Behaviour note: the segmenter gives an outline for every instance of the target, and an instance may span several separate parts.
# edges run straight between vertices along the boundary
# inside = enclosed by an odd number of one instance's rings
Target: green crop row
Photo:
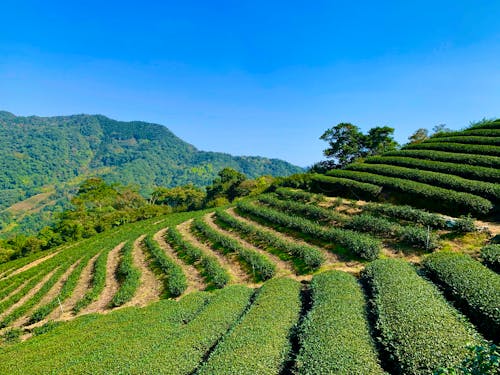
[[[400,178],[415,181],[453,190],[471,193],[495,201],[500,201],[500,184],[492,183],[481,181],[465,179],[457,176],[443,173],[415,169],[384,164],[371,164],[360,163],[348,165],[347,169],[350,170],[366,172],[387,176]]]
[[[487,214],[493,207],[492,203],[487,199],[468,193],[464,193],[407,180],[398,178],[382,176],[365,172],[361,172],[348,170],[335,170],[329,172],[329,174],[366,182],[376,183],[389,189],[403,194],[406,200],[411,195],[413,204],[437,209],[440,209],[453,214],[458,213],[469,212],[477,214]]]
[[[412,223],[419,224],[426,226],[430,226],[431,228],[442,229],[446,228],[446,219],[441,215],[432,213],[406,205],[400,206],[400,205],[373,203],[369,203],[369,204],[362,206],[363,212],[367,212],[378,215],[382,215],[391,218],[401,220]]]
[[[327,223],[335,222],[339,223],[345,221],[345,217],[341,214],[333,210],[326,209],[312,204],[307,204],[290,200],[281,200],[276,198],[276,195],[267,194],[258,196],[258,201],[267,205],[268,206],[273,207],[281,211],[305,217],[311,220]]]
[[[497,339],[500,335],[500,276],[469,256],[465,254],[446,252],[437,252],[427,257],[424,261],[424,265],[426,269],[430,274],[432,279],[437,280],[467,314],[476,325],[481,328],[485,336],[489,336],[493,339]]]
[[[477,335],[469,324],[464,323],[462,316],[447,303],[435,286],[418,276],[415,269],[406,261],[393,259],[376,260],[366,267],[363,275],[373,299],[375,320],[375,328],[381,344],[391,362],[394,372],[400,374],[431,374],[440,367],[450,367],[459,365],[468,353],[466,346],[470,344],[479,343]]]
[[[311,176],[311,189],[316,192],[331,196],[339,196],[357,199],[372,199],[380,194],[382,187],[375,184],[361,182],[346,178],[342,178],[315,174]]]
[[[293,200],[306,203],[311,202],[321,202],[325,199],[323,195],[319,194],[315,194],[307,191],[301,190],[297,190],[286,188],[281,187],[276,189],[275,192],[277,195],[286,200]]]
[[[363,293],[355,277],[349,274],[339,271],[330,271],[318,275],[313,278],[310,286],[312,294],[312,308],[308,313],[300,329],[300,351],[296,359],[297,374],[309,375],[338,374],[385,374],[381,368],[367,322],[366,305]]]
[[[326,241],[330,241],[345,248],[349,251],[358,256],[365,259],[372,260],[378,257],[381,249],[381,243],[377,239],[365,234],[339,228],[331,227],[327,228],[319,225],[309,220],[277,211],[263,206],[257,206],[253,204],[242,201],[237,204],[238,210],[260,218],[280,226],[286,227],[306,234],[314,238],[319,238]]]
[[[433,137],[427,140],[426,139],[426,143],[442,143],[440,142],[448,143],[471,144],[487,145],[491,145],[500,146],[500,137],[492,136],[494,137],[482,136],[477,136],[467,135],[461,136],[457,135],[449,137],[440,135],[439,137]]]
[[[39,273],[27,279],[24,284],[22,278],[19,285],[20,289],[15,293],[9,296],[0,303],[0,314],[21,300],[21,299],[25,295],[39,283],[43,278],[46,274],[50,272],[50,269],[46,269],[45,271],[41,271],[41,273],[38,269]]]
[[[479,129],[481,128],[476,129],[472,128],[474,129],[463,130],[465,131],[453,132],[448,132],[440,133],[439,136],[449,137],[462,136],[479,136],[492,137],[496,137],[500,136],[500,128],[496,128],[487,129],[489,128]]]
[[[187,279],[181,267],[175,263],[172,259],[168,257],[164,251],[154,239],[152,235],[147,235],[144,240],[144,244],[147,250],[151,255],[154,261],[154,264],[164,277],[165,291],[167,291],[168,295],[172,297],[176,297],[182,294],[187,289]]]
[[[468,129],[500,129],[500,119],[495,119],[497,120],[486,122],[485,122],[475,125]]]
[[[319,249],[308,245],[303,245],[282,239],[269,231],[262,230],[253,225],[249,224],[237,219],[220,208],[215,214],[218,220],[223,222],[238,232],[256,246],[265,248],[272,253],[274,249],[280,252],[284,252],[290,255],[294,260],[298,258],[305,266],[307,272],[318,269],[325,262],[325,257]],[[298,272],[301,267],[297,267]]]
[[[423,150],[432,150],[462,153],[476,154],[483,155],[500,156],[500,147],[496,146],[488,145],[477,145],[454,143],[447,143],[431,142],[427,143],[425,142],[416,144],[412,144],[405,146],[405,149],[416,150],[416,149]]]
[[[201,218],[197,218],[193,220],[193,225],[194,229],[200,232],[211,242],[215,249],[220,250],[225,254],[235,252],[239,257],[247,266],[248,270],[252,272],[256,281],[265,280],[272,278],[275,275],[276,267],[267,257],[253,250],[244,247],[237,241],[213,229]]]
[[[226,270],[221,266],[215,257],[207,255],[200,249],[185,240],[175,227],[170,227],[167,232],[165,238],[176,252],[183,260],[199,269],[207,284],[211,284],[216,288],[222,288],[230,281],[230,277]]]
[[[500,274],[500,244],[493,244],[485,246],[481,249],[481,257],[485,265],[486,265],[491,269]]]
[[[500,168],[500,157],[477,154],[455,153],[442,151],[428,150],[422,150],[404,149],[385,153],[384,156],[375,156],[366,159],[369,160],[376,160],[387,157],[398,157],[422,159],[429,161],[448,163],[455,163],[462,165],[490,168]]]
[[[286,278],[281,278],[266,282],[258,291],[254,302],[239,324],[234,327],[222,340],[211,354],[206,363],[199,369],[198,374],[246,374],[250,375],[257,374],[279,374],[283,370],[285,362],[289,359],[291,348],[289,337],[291,330],[297,323],[300,315],[301,307],[300,290],[302,285],[296,281]]]
[[[113,297],[110,303],[110,307],[115,307],[120,306],[131,300],[134,296],[140,284],[141,272],[133,263],[133,254],[134,247],[132,241],[128,241],[122,248],[120,252],[121,256],[116,272],[116,278],[121,286]]]

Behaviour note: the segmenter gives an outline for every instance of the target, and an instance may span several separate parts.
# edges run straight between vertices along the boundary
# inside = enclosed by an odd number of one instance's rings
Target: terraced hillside
[[[302,190],[279,188],[274,192],[238,202],[235,206],[197,212],[176,214],[128,225],[72,245],[0,265],[0,323],[3,342],[0,346],[0,373],[19,374],[68,373],[265,374],[297,373],[302,374],[383,374],[428,374],[440,367],[458,365],[468,354],[466,345],[499,339],[500,275],[489,269],[500,254],[495,248],[483,259],[479,249],[487,243],[498,228],[495,223],[486,223],[490,230],[472,231],[470,220],[451,218],[406,206],[355,201],[339,197],[327,197]]]
[[[483,216],[498,214],[498,206],[500,199],[500,119],[476,126],[460,132],[440,133],[423,142],[406,146],[402,150],[386,153],[381,156],[368,157],[364,162],[351,164],[346,169],[329,171],[328,176],[352,181],[352,194],[357,194],[366,199],[386,199],[453,215],[468,214]],[[324,183],[328,189],[328,182],[324,176]]]

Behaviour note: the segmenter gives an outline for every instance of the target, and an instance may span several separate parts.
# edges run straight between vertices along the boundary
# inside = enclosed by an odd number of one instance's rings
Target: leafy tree
[[[439,125],[435,125],[432,129],[433,135],[435,135],[439,133],[444,133],[453,131],[445,125],[447,124],[437,124]]]
[[[231,168],[224,168],[218,173],[218,177],[214,178],[212,185],[207,187],[207,196],[206,198],[207,202],[215,200],[217,198],[225,198],[231,203],[238,195],[238,187],[242,182],[246,180],[246,176],[244,174],[237,171]]]
[[[394,140],[393,136],[394,132],[394,128],[385,126],[383,127],[375,127],[370,129],[367,134],[364,138],[364,146],[369,156],[382,154],[383,153],[396,150],[399,144]]]
[[[205,199],[206,194],[202,189],[198,188],[191,184],[189,184],[184,186],[171,188],[165,188],[161,187],[156,189],[153,193],[155,204],[161,204],[170,206],[178,211],[191,210],[196,210],[201,208]]]
[[[409,144],[413,144],[420,143],[428,139],[429,137],[429,132],[427,129],[423,128],[419,128],[408,138],[409,142]]]

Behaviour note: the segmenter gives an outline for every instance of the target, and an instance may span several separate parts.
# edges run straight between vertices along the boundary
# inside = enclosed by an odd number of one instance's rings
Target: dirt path
[[[42,298],[39,302],[22,317],[17,320],[12,325],[16,327],[24,326],[28,321],[30,314],[37,310],[40,307],[46,304],[51,302],[60,292],[65,283],[71,274],[80,263],[82,259],[79,259],[69,267],[46,294]],[[41,326],[44,323],[39,322]],[[42,321],[45,322],[46,318]]]
[[[148,259],[147,259],[142,247],[142,242],[146,235],[142,235],[134,241],[132,255],[134,266],[139,269],[141,274],[140,279],[140,284],[134,296],[130,301],[123,305],[123,307],[134,306],[144,306],[152,302],[159,300],[162,292],[162,283],[158,279],[150,268]]]
[[[187,264],[182,261],[173,250],[169,244],[165,241],[164,236],[168,228],[164,228],[156,233],[154,236],[154,239],[171,259],[178,265],[182,268],[186,276],[188,284],[186,291],[182,294],[187,294],[194,291],[204,290],[206,286],[202,277],[197,269],[192,265]]]
[[[55,309],[48,317],[48,320],[68,320],[74,316],[72,312],[73,308],[78,301],[83,297],[89,288],[92,280],[95,262],[100,253],[91,258],[88,262],[83,269],[77,284],[71,296],[67,300],[62,303],[64,313],[62,313],[60,308]]]
[[[111,250],[108,255],[106,267],[106,273],[105,286],[98,300],[92,303],[80,313],[83,315],[84,314],[100,312],[101,313],[105,312],[108,308],[108,305],[117,291],[119,286],[115,276],[115,273],[119,263],[120,255],[120,251],[125,243],[123,242]]]
[[[477,227],[482,228],[486,227],[488,230],[492,235],[493,236],[499,235],[500,233],[500,223],[495,222],[491,222],[481,221],[477,220],[475,223]]]
[[[14,290],[11,292],[6,296],[0,300],[0,303],[2,303],[7,300],[14,295],[21,291],[33,278],[33,277],[24,282]]]
[[[56,268],[43,277],[36,285],[17,302],[11,306],[2,313],[0,315],[0,319],[2,319],[7,316],[13,311],[31,299],[43,286],[52,276],[57,269],[58,268]]]
[[[178,231],[180,232],[184,239],[200,249],[207,254],[215,257],[221,265],[229,274],[231,278],[230,284],[235,284],[250,283],[252,278],[243,270],[241,266],[235,258],[234,254],[229,254],[225,256],[215,251],[208,245],[198,240],[192,233],[190,229],[192,219],[177,226]]]
[[[310,246],[316,248],[324,254],[325,260],[325,265],[334,264],[338,264],[340,261],[338,257],[334,254],[322,248],[312,245],[311,244],[280,232],[269,227],[267,227],[255,221],[249,219],[245,217],[241,216],[236,212],[234,208],[230,208],[226,211],[234,217],[246,223],[254,226],[261,230],[266,231],[271,233],[277,237],[285,241],[297,243],[298,244]]]
[[[255,246],[241,238],[233,232],[224,229],[220,227],[216,224],[214,220],[215,218],[213,213],[208,213],[210,214],[205,215],[204,219],[213,229],[218,231],[223,234],[239,242],[243,246],[259,253],[265,256],[270,260],[276,265],[276,277],[285,276],[299,280],[302,280],[303,278],[296,275],[294,271],[293,267],[289,262],[281,260],[280,258],[266,251]]]
[[[4,277],[6,279],[16,275],[28,270],[42,263],[58,254],[60,252],[55,252],[46,256],[36,260],[16,270]]]

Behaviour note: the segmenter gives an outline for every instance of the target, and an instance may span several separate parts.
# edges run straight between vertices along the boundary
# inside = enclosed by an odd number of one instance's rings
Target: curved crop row
[[[316,192],[331,196],[339,196],[357,199],[372,199],[380,194],[382,187],[374,184],[356,181],[351,179],[328,176],[317,174],[311,175],[311,189]]]
[[[362,207],[363,212],[367,212],[413,223],[432,227],[430,228],[443,229],[447,227],[445,218],[438,214],[432,213],[406,205],[395,205],[387,203],[368,203]]]
[[[378,257],[381,249],[381,245],[380,241],[370,236],[365,234],[333,227],[326,228],[304,218],[293,216],[262,206],[257,206],[243,201],[236,204],[239,210],[281,226],[302,232],[310,236],[332,242],[345,248],[361,258],[372,260]]]
[[[218,209],[215,213],[217,219],[223,222],[244,236],[248,240],[256,246],[261,246],[267,248],[271,253],[273,248],[288,254],[295,260],[297,258],[305,265],[307,271],[315,270],[321,266],[324,262],[325,258],[321,251],[311,246],[298,244],[291,241],[287,241],[280,238],[268,231],[262,230],[254,226],[237,219],[222,209]]]
[[[429,171],[424,171],[415,169],[383,164],[368,164],[360,163],[358,164],[352,164],[347,167],[348,170],[352,170],[373,173],[392,177],[396,177],[410,180],[457,191],[462,191],[481,196],[496,201],[500,200],[500,184],[486,182],[466,179],[453,175]]]
[[[404,150],[393,151],[385,153],[383,156],[377,156],[366,158],[369,160],[378,159],[388,157],[398,157],[422,159],[429,161],[448,163],[457,163],[460,165],[464,164],[470,166],[490,168],[500,168],[500,157],[477,154],[456,153],[441,151],[429,150],[402,149]]]
[[[436,280],[466,312],[474,323],[480,327],[484,334],[494,339],[498,339],[500,332],[500,276],[466,254],[443,252],[437,252],[427,257],[424,261],[424,266],[430,273],[432,278]]]
[[[287,200],[293,200],[305,203],[312,202],[320,202],[324,200],[324,196],[320,194],[315,194],[307,191],[301,190],[294,190],[289,188],[285,188],[281,187],[276,189],[275,192],[280,198]]]
[[[268,258],[257,252],[246,248],[240,245],[240,243],[234,239],[224,235],[213,229],[205,222],[200,218],[193,220],[193,225],[196,230],[200,232],[217,248],[222,249],[222,252],[226,254],[232,252],[238,254],[239,258],[244,261],[253,272],[257,280],[266,280],[271,278],[275,275],[276,267]]]
[[[463,136],[456,135],[454,136],[445,136],[433,137],[425,141],[427,143],[439,143],[443,142],[447,143],[472,144],[487,145],[491,145],[500,146],[500,137],[475,136],[471,135],[467,135]]]
[[[153,258],[156,266],[165,276],[165,289],[169,295],[175,297],[181,295],[187,287],[187,280],[182,268],[169,258],[154,239],[152,235],[149,235],[144,238],[144,243],[147,249]]]
[[[500,244],[492,244],[485,246],[481,249],[481,256],[483,263],[491,269],[500,274]]]
[[[500,128],[490,128],[492,129],[484,128],[485,129],[478,128],[476,129],[474,128],[470,129],[456,132],[448,132],[440,133],[439,136],[449,137],[462,136],[476,136],[495,137],[499,137],[500,135]]]
[[[468,193],[457,192],[452,190],[436,187],[430,185],[398,178],[382,176],[370,173],[347,170],[335,170],[327,173],[360,181],[365,181],[379,184],[391,190],[404,194],[407,199],[408,195],[413,197],[412,202],[416,205],[433,207],[435,209],[441,208],[451,213],[471,212],[477,214],[487,214],[493,207],[492,203],[487,199]]]
[[[461,316],[448,304],[436,288],[430,283],[418,276],[414,268],[407,261],[392,259],[376,260],[368,265],[364,272],[364,279],[367,283],[373,298],[376,321],[375,327],[380,337],[380,342],[387,353],[393,361],[392,365],[396,373],[407,374],[429,374],[441,367],[451,367],[459,365],[468,354],[466,346],[475,343],[479,344],[478,338],[470,326],[463,321]]]
[[[140,284],[141,273],[139,269],[134,266],[132,253],[133,251],[133,244],[130,240],[122,248],[120,261],[116,273],[116,278],[120,284],[120,286],[110,303],[110,307],[115,307],[120,306],[131,300],[135,294]]]
[[[234,327],[223,339],[212,353],[205,364],[199,369],[198,374],[246,374],[250,375],[257,374],[278,374],[282,371],[291,351],[289,336],[292,329],[299,319],[301,308],[300,292],[301,284],[296,281],[286,278],[280,278],[266,282],[257,293],[255,300],[239,324]]]
[[[469,129],[500,129],[500,119],[498,119],[491,121],[487,122],[483,122],[476,125],[474,125]]]
[[[297,374],[309,375],[338,374],[384,374],[379,362],[373,341],[368,328],[364,295],[355,277],[347,273],[339,271],[330,271],[318,275],[313,278],[310,286],[312,293],[312,307],[300,328],[300,336],[301,348],[296,360]]]
[[[431,142],[427,143],[425,142],[416,144],[412,144],[405,146],[405,149],[409,149],[432,150],[462,153],[476,154],[483,155],[500,156],[500,147],[496,146],[486,145],[476,145],[455,143],[437,142]]]
[[[198,268],[208,284],[212,284],[216,288],[222,288],[230,281],[230,277],[226,270],[221,266],[215,257],[207,255],[200,249],[194,246],[185,240],[176,228],[170,227],[167,232],[165,238],[179,256],[189,264],[191,264]]]

